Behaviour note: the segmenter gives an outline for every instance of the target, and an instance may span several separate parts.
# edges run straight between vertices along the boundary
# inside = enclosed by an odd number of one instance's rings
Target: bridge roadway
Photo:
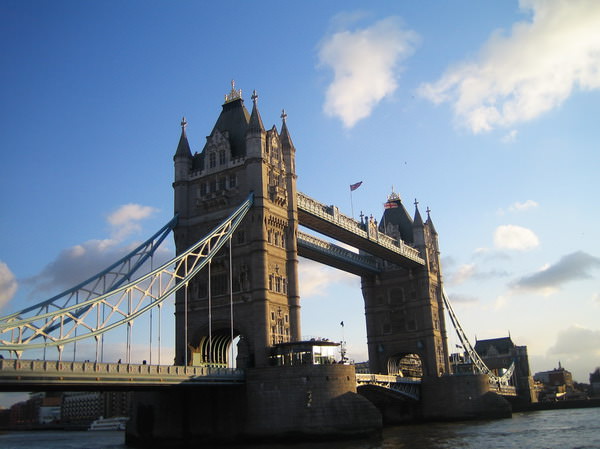
[[[145,390],[173,386],[191,386],[240,385],[245,383],[245,373],[243,369],[234,369],[212,366],[181,366],[83,362],[0,359],[0,391],[48,391],[52,390],[67,391]],[[356,373],[356,387],[381,388],[414,400],[420,400],[421,379],[390,375]],[[516,396],[515,387],[490,384],[490,390],[505,396]]]
[[[230,385],[243,384],[245,380],[244,370],[218,367],[178,366],[110,363],[0,359],[0,391],[59,390],[63,391],[82,390],[86,391],[103,390],[135,390],[178,385],[186,386],[211,385]]]
[[[0,359],[0,391],[65,390],[129,390],[144,389],[177,385],[237,385],[245,383],[245,370],[218,367],[180,366],[86,362]],[[390,389],[418,400],[419,396],[420,379],[391,375],[356,374],[357,386],[371,385]]]
[[[327,236],[350,245],[377,257],[406,268],[413,268],[422,266],[426,263],[420,256],[418,250],[406,244],[402,240],[397,240],[379,232],[376,225],[372,223],[362,224],[340,213],[336,206],[327,206],[309,197],[301,192],[297,192],[297,200],[298,218],[301,225]]]

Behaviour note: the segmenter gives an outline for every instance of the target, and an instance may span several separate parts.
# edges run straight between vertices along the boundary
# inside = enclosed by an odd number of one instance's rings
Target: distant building
[[[39,407],[39,423],[43,425],[56,424],[61,421],[61,410],[62,396],[50,396],[48,397],[44,397]]]
[[[528,402],[537,402],[537,397],[530,371],[527,350],[527,346],[516,346],[510,337],[482,340],[476,341],[475,350],[489,369],[496,375],[501,376],[508,370],[513,362],[515,366],[511,382],[516,387],[517,395],[521,400]]]
[[[571,399],[579,399],[585,397],[585,396],[582,392],[576,391],[571,372],[562,367],[561,363],[559,362],[558,368],[552,369],[554,370],[535,373],[534,380],[542,384],[542,388],[540,396],[543,400],[549,401]]]
[[[68,425],[79,426],[87,426],[92,422],[102,416],[104,411],[104,400],[101,392],[66,392],[63,397],[61,414],[63,422]]]
[[[113,391],[108,391],[103,393],[104,399],[104,410],[103,417],[126,417],[130,416],[130,399],[131,395],[129,392]]]
[[[101,417],[118,417],[129,416],[130,396],[129,392],[70,392],[64,394],[62,405],[62,419],[65,424],[76,426],[87,426],[93,421]]]
[[[560,361],[558,367],[550,371],[539,372],[534,374],[534,380],[542,383],[547,386],[565,386],[567,390],[573,390],[573,384],[572,373],[562,367]]]
[[[597,367],[595,371],[591,373],[589,378],[590,380],[590,395],[595,396],[600,396],[600,367]]]

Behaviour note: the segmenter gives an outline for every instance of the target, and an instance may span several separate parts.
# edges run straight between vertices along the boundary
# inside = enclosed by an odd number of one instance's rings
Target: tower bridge
[[[422,417],[443,419],[506,415],[508,404],[483,399],[494,391],[513,396],[509,382],[512,372],[497,377],[481,361],[468,342],[444,292],[437,233],[428,210],[424,221],[416,204],[411,216],[397,193],[390,196],[381,220],[352,218],[297,191],[296,182],[295,148],[283,112],[280,130],[265,128],[258,108],[258,95],[253,92],[251,113],[246,108],[240,91],[233,86],[201,151],[192,153],[186,134],[187,120],[181,120],[181,135],[174,156],[174,220],[162,230],[173,230],[177,257],[131,281],[166,235],[161,232],[115,265],[61,295],[0,319],[0,351],[7,351],[19,359],[0,361],[0,389],[56,384],[113,385],[150,388],[148,392],[136,396],[128,441],[141,444],[156,439],[181,439],[200,434],[216,438],[297,434],[303,435],[367,433],[381,426],[381,416],[369,401],[356,395],[357,388],[369,387],[374,403],[378,390],[387,389],[416,401]],[[360,276],[365,308],[370,375],[355,375],[353,366],[341,364],[272,366],[277,346],[302,341],[298,268],[299,255]],[[127,350],[133,320],[154,309],[160,311],[164,301],[175,295],[175,367],[130,364],[129,352],[125,364],[103,363],[103,335],[114,328],[128,327]],[[452,376],[449,361],[445,309],[479,373],[471,376]],[[69,365],[62,362],[63,347],[87,338],[96,342],[96,362]],[[151,391],[154,385],[212,385],[221,384],[207,401],[206,388],[170,395]],[[24,362],[20,358],[25,350],[58,347],[59,361]],[[192,416],[206,416],[211,406],[220,413],[217,427],[194,429]],[[299,230],[300,225],[358,250],[352,251]],[[241,403],[225,385],[244,384],[245,398]]]

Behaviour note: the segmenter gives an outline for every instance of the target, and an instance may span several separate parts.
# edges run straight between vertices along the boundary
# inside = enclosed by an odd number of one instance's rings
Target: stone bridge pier
[[[279,366],[248,369],[245,385],[233,386],[182,386],[138,393],[134,395],[132,419],[128,424],[126,435],[126,443],[131,446],[144,448],[159,447],[205,447],[242,441],[295,441],[299,439],[340,438],[370,436],[379,432],[382,426],[381,415],[374,405],[365,398],[357,394],[354,367],[350,365],[306,365],[302,366]]]

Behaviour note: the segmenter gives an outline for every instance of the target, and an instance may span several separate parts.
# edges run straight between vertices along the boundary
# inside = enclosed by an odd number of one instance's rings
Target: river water
[[[600,408],[515,413],[511,419],[490,421],[446,423],[399,426],[384,429],[381,439],[356,441],[300,443],[296,444],[268,444],[237,446],[231,449],[281,449],[291,447],[295,449],[495,449],[600,449]],[[124,432],[80,432],[41,431],[37,432],[7,432],[0,435],[0,449],[125,449],[124,440]],[[163,449],[171,449],[167,446]]]

